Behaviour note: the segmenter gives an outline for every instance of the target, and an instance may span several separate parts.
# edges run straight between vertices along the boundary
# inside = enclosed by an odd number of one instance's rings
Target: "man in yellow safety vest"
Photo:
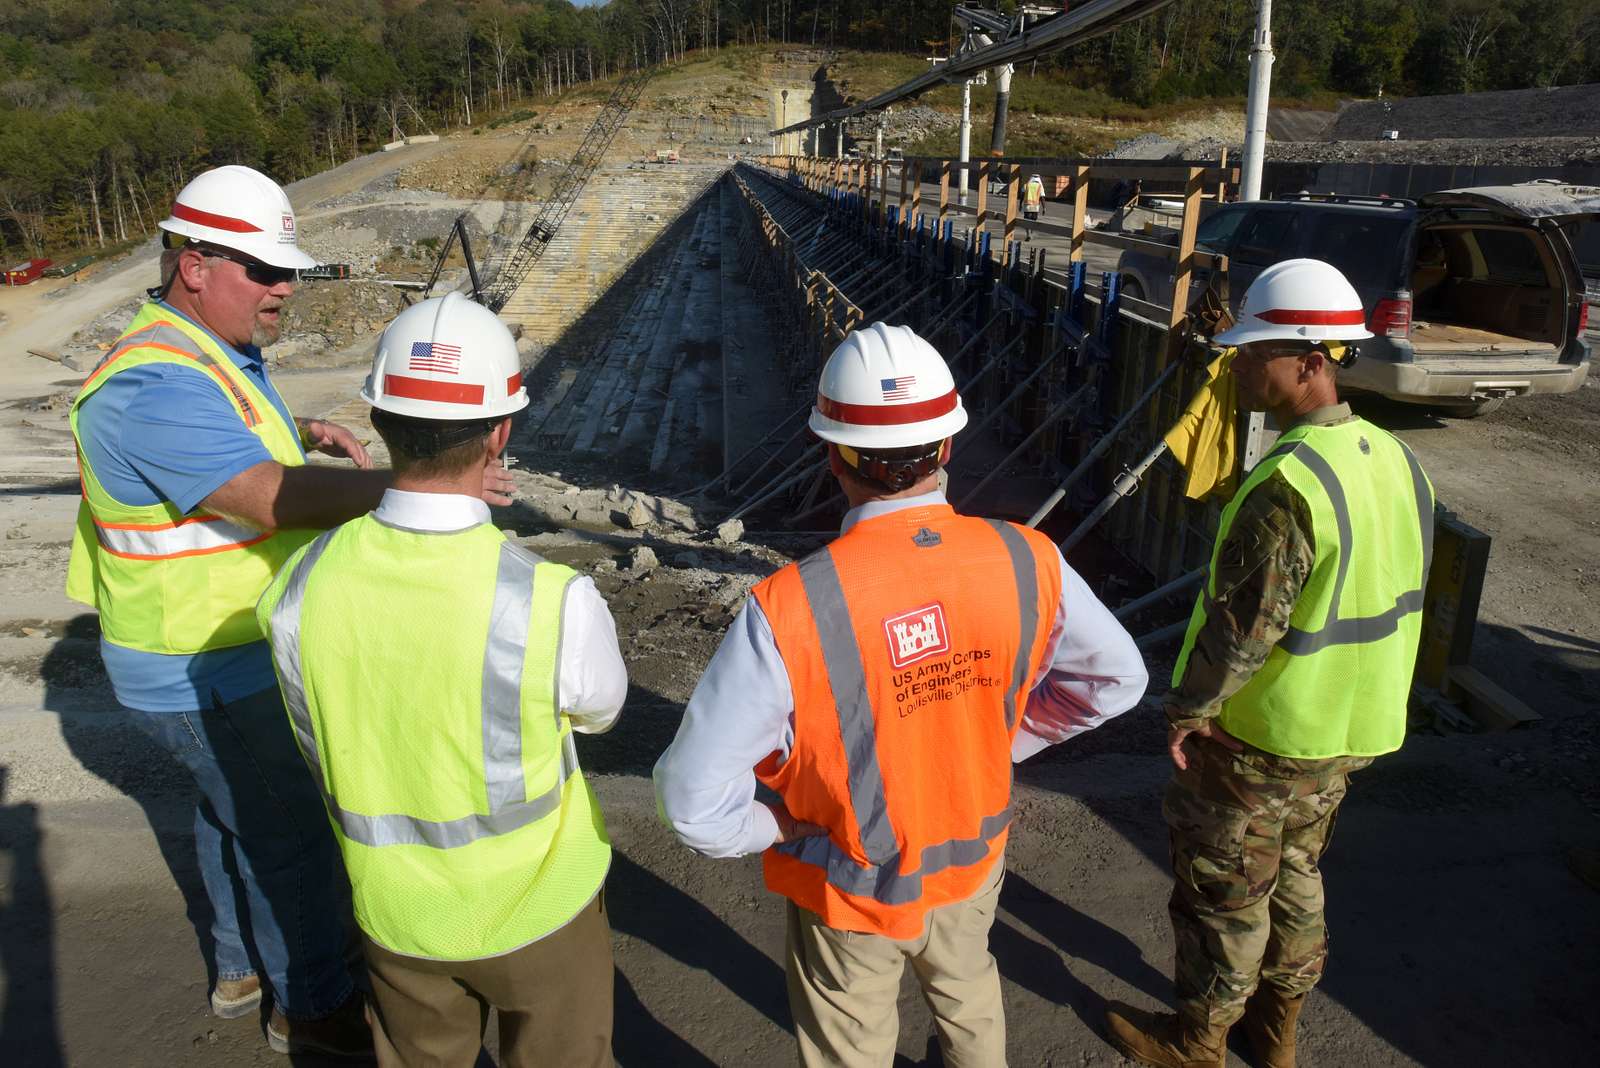
[[[380,1065],[467,1065],[477,1060],[488,1004],[498,1009],[501,1065],[609,1066],[613,965],[602,891],[611,851],[597,802],[577,763],[573,732],[600,733],[615,723],[628,685],[610,613],[591,581],[508,542],[479,498],[480,472],[506,448],[512,414],[527,405],[514,340],[493,313],[455,293],[407,308],[384,332],[363,395],[392,457],[396,479],[375,510],[318,537],[293,555],[259,602],[256,615],[271,644],[289,721],[323,799],[348,870],[375,999],[373,1035]]]
[[[1369,337],[1360,296],[1337,269],[1321,261],[1296,258],[1267,267],[1246,291],[1237,324],[1215,340],[1239,348],[1232,365],[1242,403],[1272,413],[1283,434],[1223,512],[1205,586],[1196,604],[1165,704],[1175,774],[1164,799],[1176,881],[1168,907],[1175,931],[1178,1014],[1159,1016],[1118,1004],[1107,1011],[1108,1037],[1122,1052],[1146,1064],[1178,1068],[1225,1065],[1227,1032],[1240,1018],[1263,1068],[1293,1068],[1296,1020],[1327,959],[1320,860],[1351,773],[1401,746],[1432,544],[1434,500],[1430,483],[1408,448],[1337,401],[1335,373],[1355,357],[1352,342]]]
[[[194,826],[198,864],[212,908],[216,977],[211,1006],[219,1017],[247,1016],[260,1004],[264,978],[274,999],[267,1038],[278,1051],[334,1054],[370,1054],[370,1040],[343,952],[346,936],[335,850],[319,802],[283,720],[269,653],[254,616],[254,604],[282,562],[316,532],[368,510],[388,484],[350,430],[318,419],[295,420],[270,379],[261,350],[279,337],[283,304],[293,294],[298,270],[316,263],[297,248],[295,216],[285,192],[269,178],[247,167],[231,166],[204,172],[183,188],[163,223],[160,284],[83,386],[68,416],[78,449],[83,494],[69,567],[67,593],[99,610],[102,656],[115,693],[131,721],[186,766],[200,790]],[[363,471],[306,465],[307,449],[350,459]],[[504,476],[491,474],[488,493],[499,501]]]
[[[1042,216],[1043,204],[1045,193],[1042,177],[1038,173],[1030,176],[1023,190],[1023,213],[1025,222],[1029,224],[1025,232],[1025,240],[1031,241],[1032,228],[1031,224],[1039,221]]]

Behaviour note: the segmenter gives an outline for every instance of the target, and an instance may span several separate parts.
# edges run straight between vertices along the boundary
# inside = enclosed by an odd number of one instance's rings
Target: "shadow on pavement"
[[[614,849],[607,891],[613,929],[643,940],[679,962],[702,971],[734,997],[742,999],[784,1031],[793,1031],[783,972],[776,963],[742,937],[702,902],[694,899]],[[619,1011],[616,1029],[618,1045],[639,1041],[629,1033],[631,1022]]]
[[[1000,905],[1012,916],[1026,924],[1069,958],[1081,959],[1111,973],[1152,998],[1160,1001],[1171,991],[1167,975],[1146,961],[1138,945],[1131,938],[1078,910],[1013,870],[1007,872]],[[1084,1019],[1093,1027],[1104,1001],[1071,975],[1070,969],[1057,961],[1054,969],[1064,979],[1063,986],[1082,995],[1072,997],[1070,1003],[1082,1015],[1085,1006],[1095,1009],[1095,1015]],[[1060,1001],[1058,984],[1046,980],[1032,967],[1008,968],[1002,959],[1002,973],[1047,999]]]
[[[100,632],[97,615],[86,613],[69,620],[61,637],[44,658],[39,670],[45,685],[44,709],[58,714],[63,741],[83,768],[135,801],[145,813],[165,863],[184,898],[186,914],[207,969],[208,986],[215,981],[216,971],[211,934],[213,911],[200,876],[192,827],[197,790],[184,768],[124,718],[107,681],[99,651]],[[240,902],[241,924],[248,924],[247,910]]]
[[[8,769],[0,764],[0,859],[0,878],[8,890],[0,901],[0,974],[5,980],[4,1006],[0,1011],[0,1046],[12,1063],[51,1068],[66,1064],[56,1012],[56,963],[54,957],[54,918],[49,886],[42,862],[38,807],[32,803],[4,804]]]

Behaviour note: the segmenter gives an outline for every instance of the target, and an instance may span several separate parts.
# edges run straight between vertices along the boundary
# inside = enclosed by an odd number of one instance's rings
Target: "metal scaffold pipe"
[[[1164,643],[1183,636],[1188,626],[1188,620],[1182,620],[1141,636],[1135,639],[1136,648],[1144,650],[1160,646]]]
[[[1040,506],[1025,524],[1029,527],[1036,527],[1060,502],[1077,482],[1110,447],[1114,441],[1157,391],[1176,371],[1181,364],[1181,360],[1173,360],[1135,402],[1096,443],[1067,477]]]
[[[788,489],[808,476],[815,474],[816,470],[813,458],[818,449],[812,447],[795,464],[802,465],[811,460],[811,466],[800,466],[798,471],[793,471],[793,466],[780,475],[759,494],[749,500],[729,515],[728,520],[738,519]]]
[[[1149,606],[1185,591],[1201,582],[1207,573],[1207,569],[1203,567],[1189,572],[1149,593],[1124,604],[1114,610],[1113,617],[1119,620],[1126,620]]]
[[[755,444],[751,446],[737,459],[726,466],[724,470],[712,479],[690,491],[684,496],[693,496],[707,491],[730,477],[735,470],[786,427],[797,417],[809,412],[813,404],[808,401],[805,406],[794,412],[769,429]],[[782,444],[774,455],[780,455],[784,448],[798,438],[806,428],[803,426]]]
[[[987,475],[954,505],[959,509],[977,498],[982,491],[1041,436],[1062,419],[1074,416],[1085,404],[1092,403],[1094,388],[1092,384],[1086,384],[1080,387],[1049,415],[1042,420],[1003,460],[993,465]]]
[[[1059,544],[1060,551],[1065,554],[1081,541],[1119,501],[1135,492],[1143,475],[1169,448],[1162,440],[1133,467],[1125,470],[1114,481],[1112,488],[1091,513]]]
[[[1003,400],[989,409],[987,413],[976,424],[965,428],[963,432],[968,433],[969,437],[978,435],[1005,412],[1008,407],[1019,398],[1034,381],[1052,365],[1056,358],[1072,346],[1064,345],[1058,347],[1043,360],[1011,390]],[[1017,342],[1007,346],[1007,351]]]

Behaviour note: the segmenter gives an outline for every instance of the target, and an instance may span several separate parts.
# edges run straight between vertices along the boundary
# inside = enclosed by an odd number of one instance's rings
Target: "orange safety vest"
[[[834,543],[767,578],[752,591],[770,624],[795,696],[794,743],[786,759],[772,753],[755,770],[760,781],[781,795],[792,816],[828,828],[828,835],[775,846],[764,854],[766,885],[836,928],[905,939],[920,936],[928,910],[972,896],[981,886],[1005,843],[1010,820],[1011,746],[1030,687],[1044,660],[1063,582],[1054,545],[1043,534],[1002,521],[965,517],[944,504],[905,509],[859,522]]]

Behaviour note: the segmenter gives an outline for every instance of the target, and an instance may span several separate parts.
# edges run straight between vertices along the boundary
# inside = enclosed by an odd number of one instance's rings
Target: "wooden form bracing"
[[[845,330],[908,304],[911,313],[891,320],[934,329],[932,341],[946,354],[974,421],[996,432],[1010,471],[970,506],[1021,518],[1096,445],[1100,434],[1141,397],[1175,359],[1183,366],[1166,377],[1047,526],[1058,537],[1072,526],[1070,512],[1087,512],[1122,470],[1148,454],[1204,380],[1210,347],[1192,341],[1183,328],[1192,268],[1213,259],[1193,245],[1201,198],[1236,178],[1236,169],[1206,166],[1133,166],[1079,159],[1043,163],[978,160],[969,164],[977,175],[976,211],[951,204],[952,160],[868,161],[768,157],[736,169],[734,180],[763,223],[764,241],[807,307],[807,372],[814,375]],[[1204,563],[1220,508],[1185,499],[1183,470],[1168,456],[1149,467],[1137,492],[1110,513],[1098,532],[1153,580],[1166,582]],[[1147,187],[1174,188],[1183,193],[1185,214],[1176,246],[1087,228],[1090,181],[1108,178],[1140,178]],[[1177,299],[1172,309],[1120,298],[1110,277],[1101,286],[1084,276],[1083,249],[1089,243],[1144,249],[1173,259]],[[1016,239],[1021,181],[1035,173],[1064,179],[1056,199],[1070,205],[1068,263],[1050,265],[1040,250],[1025,256]],[[954,475],[972,486],[989,474],[981,452],[963,468],[959,439]],[[824,235],[798,253],[791,231]],[[1004,199],[987,195],[991,168],[1004,183]],[[812,481],[791,473],[796,501]],[[1086,411],[1065,419],[1058,410],[1067,403]],[[1018,499],[1019,487],[1036,489],[1035,496]],[[938,204],[924,186],[938,184]]]

